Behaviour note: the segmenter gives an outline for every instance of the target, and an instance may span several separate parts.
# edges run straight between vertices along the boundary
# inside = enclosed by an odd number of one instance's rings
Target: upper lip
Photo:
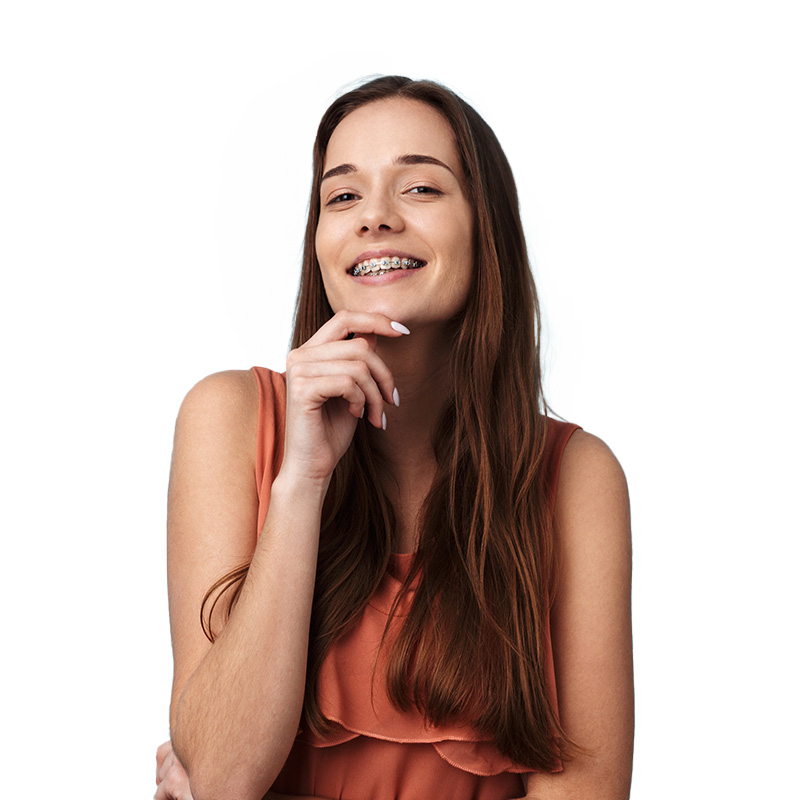
[[[374,250],[366,251],[358,255],[348,268],[348,272],[352,270],[356,265],[368,259],[377,259],[386,257],[395,258],[409,259],[426,263],[425,260],[406,252],[390,249]]]

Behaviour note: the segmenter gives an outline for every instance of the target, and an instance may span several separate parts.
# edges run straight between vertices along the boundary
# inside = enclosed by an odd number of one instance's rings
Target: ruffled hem
[[[429,744],[448,765],[478,776],[494,776],[505,772],[516,773],[532,772],[531,768],[516,763],[499,753],[488,738],[482,735],[466,722],[456,721],[439,726],[431,726],[420,711],[414,707],[404,712],[393,706],[379,677],[386,674],[386,657],[398,632],[396,627],[390,628],[381,648],[388,609],[411,562],[411,556],[395,556],[389,571],[353,630],[336,642],[321,667],[317,688],[320,711],[335,724],[329,734],[320,739],[309,732],[300,733],[299,740],[315,748],[329,748],[362,737],[402,744]]]
[[[362,736],[369,738],[401,744],[428,744],[433,748],[440,758],[451,766],[471,774],[483,777],[495,776],[504,773],[530,773],[532,769],[516,763],[499,753],[489,741],[476,738],[448,738],[449,734],[439,729],[425,729],[416,736],[408,737],[391,736],[381,732],[354,730],[346,726],[340,720],[333,720],[335,727],[325,738],[317,737],[310,733],[303,733],[298,736],[299,740],[315,748],[325,748],[334,747]]]

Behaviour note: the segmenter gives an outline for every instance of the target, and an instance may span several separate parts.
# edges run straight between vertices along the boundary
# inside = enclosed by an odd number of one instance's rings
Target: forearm
[[[598,766],[584,759],[578,757],[566,763],[563,773],[532,773],[526,777],[526,793],[521,800],[628,800],[630,793],[631,774],[630,763],[615,770]]]
[[[280,475],[273,486],[269,513],[239,599],[220,635],[173,701],[172,738],[176,750],[189,775],[195,800],[211,797],[261,798],[270,786],[286,758],[297,732],[304,693],[309,627],[316,567],[321,505],[325,487],[311,487],[297,481],[281,480]]]

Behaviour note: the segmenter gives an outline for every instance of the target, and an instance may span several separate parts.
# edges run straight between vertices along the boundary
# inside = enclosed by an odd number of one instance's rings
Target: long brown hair
[[[454,131],[474,215],[474,278],[464,311],[454,323],[451,368],[453,393],[436,426],[433,444],[438,469],[420,516],[419,545],[411,571],[401,588],[401,597],[415,587],[409,611],[390,650],[386,679],[389,696],[400,709],[419,708],[433,725],[464,716],[505,755],[530,769],[552,769],[570,748],[547,692],[545,628],[553,586],[553,532],[543,469],[547,418],[541,383],[539,309],[520,218],[517,192],[510,166],[492,130],[470,105],[440,84],[393,76],[377,78],[339,97],[323,115],[314,145],[313,178],[292,347],[299,347],[333,315],[324,291],[315,245],[325,153],[333,131],[345,116],[365,104],[396,97],[422,101],[441,113]],[[321,735],[331,727],[317,703],[316,683],[322,662],[334,642],[352,628],[382,579],[393,548],[394,510],[381,485],[382,466],[368,442],[365,424],[360,422],[350,448],[335,468],[323,509],[303,715],[305,726]],[[228,614],[247,571],[245,567],[220,579],[204,598],[204,608],[232,589]],[[201,613],[205,628],[211,640],[210,613]]]

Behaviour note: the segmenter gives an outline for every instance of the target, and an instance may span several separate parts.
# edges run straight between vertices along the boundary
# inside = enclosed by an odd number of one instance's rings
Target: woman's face
[[[410,327],[442,324],[452,319],[465,305],[472,279],[473,267],[472,241],[473,211],[467,199],[464,176],[453,133],[447,121],[435,109],[420,101],[396,98],[372,102],[353,111],[334,130],[327,149],[321,185],[320,216],[316,234],[316,248],[328,300],[334,312],[342,309],[379,312]]]

